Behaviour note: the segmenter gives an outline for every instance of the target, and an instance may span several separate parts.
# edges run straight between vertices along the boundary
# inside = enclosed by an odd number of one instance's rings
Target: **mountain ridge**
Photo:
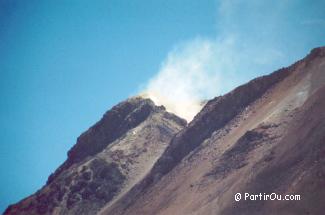
[[[139,184],[128,194],[120,204],[121,205],[120,209],[118,204],[114,209],[114,207],[107,211],[100,214],[107,214],[107,212],[115,214],[129,214],[129,210],[138,211],[131,205],[134,205],[134,201],[139,202],[139,196],[148,194],[150,196],[148,193],[155,192],[151,190],[150,186],[152,185],[157,187],[157,182],[159,185],[159,179],[160,181],[162,176],[170,178],[177,177],[180,169],[175,170],[175,174],[169,174],[169,171],[175,167],[175,164],[169,165],[173,162],[172,153],[168,151],[172,148],[173,150],[173,144],[171,143],[162,156],[157,162],[147,177]],[[294,64],[289,67],[278,70],[279,73],[283,72],[286,73],[290,73],[290,80],[285,81],[293,85],[292,87],[293,89],[295,84],[299,86],[299,82],[305,82],[309,81],[305,78],[313,72],[308,71],[304,71],[308,68],[313,65],[313,62],[319,60],[319,59],[323,60],[325,54],[325,47],[320,47],[322,48],[317,48],[312,50],[309,55],[308,55],[303,59],[298,61]],[[200,123],[204,120],[199,120],[199,116],[204,114],[205,109],[210,109],[212,103],[221,99],[218,97],[208,102],[208,103],[189,125],[179,133],[172,139],[172,142],[181,134],[189,128],[194,123],[198,120]],[[324,73],[317,71],[319,77],[314,78],[316,82],[319,80],[324,79]],[[225,95],[231,95],[238,92],[238,90],[242,89],[244,85],[237,88],[231,92]],[[297,100],[297,104],[292,105],[297,106],[302,105],[303,101],[298,98],[292,98]],[[153,210],[148,210],[152,212],[145,211],[143,208],[138,212],[145,214],[153,213]],[[274,109],[283,109],[280,111],[286,112],[281,105],[277,105],[280,107],[275,106]],[[188,140],[184,141],[186,146],[188,146],[191,139],[190,137]],[[272,86],[266,94],[272,94]],[[182,163],[186,163],[184,156],[182,156],[179,160],[183,159]],[[193,152],[193,148],[189,147],[191,148],[190,152],[192,153],[198,154],[198,151]],[[167,171],[163,169],[166,167],[159,167],[164,164],[167,167]],[[176,163],[176,165],[182,165],[183,169],[185,164],[180,163]],[[197,142],[201,144],[206,141],[202,140]],[[324,84],[324,82],[318,83],[318,86]],[[286,86],[281,90],[287,91]],[[224,109],[223,113],[225,113],[229,109]],[[255,80],[263,80],[263,78],[259,78]],[[299,87],[295,87],[295,90],[299,90]],[[176,156],[179,156],[179,153],[175,153]],[[182,206],[179,203],[179,210]],[[167,198],[167,196],[165,196],[162,201]],[[254,80],[248,83],[254,83]],[[156,190],[156,193],[162,192]],[[191,130],[190,134],[194,133]],[[264,97],[268,96],[266,96],[264,91]],[[182,149],[183,152],[187,150]],[[280,82],[284,82],[282,79]],[[239,101],[237,98],[235,101]],[[245,133],[241,134],[245,136]],[[168,157],[168,154],[172,155]],[[174,189],[178,189],[175,186]],[[170,192],[169,195],[173,195]],[[265,77],[270,77],[269,75]],[[270,101],[273,103],[275,101]],[[284,129],[286,127],[281,127]],[[170,177],[169,175],[174,175]],[[147,200],[142,200],[145,202]],[[282,102],[286,103],[287,101]],[[211,114],[208,115],[211,117]],[[267,128],[269,125],[266,125]],[[155,214],[157,211],[154,211]],[[260,98],[260,100],[264,98]],[[240,138],[240,134],[238,138]],[[188,213],[191,211],[187,211]],[[240,168],[240,166],[237,167]],[[185,202],[182,203],[185,204]],[[160,206],[158,207],[164,207]],[[175,211],[172,212],[175,213]]]
[[[325,181],[321,179],[325,172],[323,165],[322,153],[325,141],[324,125],[325,117],[323,112],[325,89],[325,47],[319,47],[312,50],[307,56],[288,67],[280,69],[268,75],[257,78],[241,86],[222,96],[209,100],[198,114],[189,123],[174,114],[167,112],[163,106],[157,106],[149,99],[134,97],[120,103],[104,114],[103,118],[79,137],[76,144],[69,150],[67,159],[49,178],[45,186],[33,195],[6,209],[5,214],[97,214],[101,215],[110,214],[260,214],[266,213],[277,214],[304,214],[308,213],[319,214],[325,209],[319,201],[325,194],[319,189]],[[234,193],[244,191],[285,193],[298,191],[307,196],[305,202],[281,203],[234,201]],[[316,196],[308,193],[308,189],[313,190]],[[269,175],[279,175],[278,179]],[[307,172],[313,176],[307,177]],[[299,138],[306,143],[299,142]],[[287,156],[289,152],[293,155]]]
[[[96,210],[104,204],[111,201],[115,198],[134,181],[140,180],[146,172],[160,155],[171,137],[174,133],[186,125],[186,121],[171,113],[166,112],[164,106],[156,106],[151,100],[138,97],[133,97],[115,106],[110,110],[105,113],[101,120],[91,127],[78,138],[76,143],[68,153],[68,158],[48,179],[46,185],[34,194],[22,200],[21,204],[9,206],[4,214],[43,214],[92,213],[91,211]],[[132,168],[136,169],[139,168],[135,174]],[[131,145],[132,141],[138,141]],[[141,132],[136,130],[141,128]],[[148,150],[143,150],[145,146]]]

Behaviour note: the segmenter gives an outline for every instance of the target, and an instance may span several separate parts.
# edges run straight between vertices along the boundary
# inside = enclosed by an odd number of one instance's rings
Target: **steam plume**
[[[190,121],[202,107],[202,100],[209,99],[229,91],[235,87],[253,78],[273,71],[285,65],[300,57],[298,50],[304,50],[299,53],[305,53],[306,47],[302,42],[298,44],[294,41],[301,41],[296,35],[303,35],[312,36],[309,34],[304,34],[303,28],[298,28],[301,34],[295,31],[289,31],[285,24],[279,25],[279,23],[293,23],[297,20],[290,20],[286,9],[294,6],[294,1],[283,1],[277,0],[270,2],[264,2],[256,0],[252,0],[249,5],[245,0],[228,1],[230,0],[220,0],[218,4],[217,12],[216,26],[217,33],[215,38],[205,38],[199,37],[177,45],[173,50],[169,52],[166,58],[163,62],[158,72],[147,84],[142,90],[146,97],[150,97],[156,104],[165,106],[167,110],[176,114]],[[296,49],[290,52],[284,48],[290,45]],[[240,14],[248,14],[245,18]],[[287,34],[287,38],[282,36]]]
[[[168,111],[172,112],[190,121],[194,116],[202,107],[202,100],[216,96],[219,92],[221,77],[218,72],[218,65],[220,66],[225,59],[217,59],[218,52],[224,52],[221,50],[231,45],[231,40],[221,42],[218,47],[216,41],[200,38],[193,39],[194,40],[181,44],[169,53],[166,60],[162,64],[160,70],[157,75],[150,80],[145,90],[145,96],[149,97],[158,105],[164,105]]]

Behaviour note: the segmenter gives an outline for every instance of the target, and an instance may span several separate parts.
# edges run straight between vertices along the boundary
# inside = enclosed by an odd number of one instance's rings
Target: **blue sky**
[[[278,68],[292,63],[305,55],[314,47],[325,45],[325,2],[296,0],[250,1],[239,0],[203,1],[186,0],[136,1],[111,0],[101,1],[70,0],[36,1],[0,0],[0,84],[1,89],[0,124],[0,132],[2,139],[0,146],[0,156],[1,168],[0,211],[4,210],[7,205],[15,202],[41,188],[50,173],[54,171],[66,158],[66,153],[80,134],[101,118],[102,114],[115,104],[143,90],[157,90],[169,95],[170,87],[166,82],[174,83],[186,90],[179,93],[185,100],[192,96],[196,99],[209,98],[226,92],[237,85],[257,76],[269,73]],[[193,81],[199,77],[201,84]]]

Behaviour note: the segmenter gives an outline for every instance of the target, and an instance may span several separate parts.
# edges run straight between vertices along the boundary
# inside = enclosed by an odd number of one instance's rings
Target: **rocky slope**
[[[178,117],[153,104],[150,99],[132,98],[119,104],[106,113],[100,121],[79,137],[76,144],[68,153],[68,159],[50,176],[46,185],[35,194],[8,208],[4,214],[96,214],[100,215],[137,214],[151,215],[156,214],[170,215],[201,214],[205,215],[216,214],[220,215],[237,214],[324,214],[325,207],[322,201],[325,197],[325,104],[325,46],[314,50],[303,59],[288,67],[279,70],[269,75],[255,79],[237,88],[225,95],[211,99],[189,124]],[[301,201],[242,200],[237,202],[234,198],[236,193],[241,193],[244,199],[244,193],[263,194],[300,195]]]
[[[170,144],[151,170],[149,174],[126,195],[114,204],[103,209],[99,214],[276,214],[323,214],[325,207],[321,202],[325,197],[324,187],[325,181],[324,157],[325,134],[325,47],[313,49],[308,56],[289,67],[281,69],[269,75],[255,79],[225,95],[209,101],[202,110],[186,128],[181,131],[172,139]],[[301,194],[301,201],[235,201],[234,196],[237,192],[256,194]]]
[[[68,153],[68,159],[50,176],[46,185],[33,195],[8,208],[4,214],[94,214],[102,207],[106,204],[110,203],[119,198],[141,179],[151,168],[154,163],[160,156],[169,143],[172,136],[186,125],[185,121],[174,115],[166,112],[164,108],[155,106],[151,100],[139,98],[131,98],[126,101],[121,103],[114,107],[104,115],[102,119],[79,137],[76,143]]]

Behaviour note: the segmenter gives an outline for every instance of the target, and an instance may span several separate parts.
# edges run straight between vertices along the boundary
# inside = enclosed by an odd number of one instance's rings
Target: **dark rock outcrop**
[[[41,189],[31,196],[14,205],[9,206],[5,212],[5,214],[90,214],[94,214],[106,204],[116,198],[124,191],[130,188],[148,171],[164,150],[173,135],[186,125],[186,121],[170,113],[166,112],[163,106],[158,107],[149,99],[144,99],[139,97],[135,97],[127,100],[117,105],[107,112],[101,120],[80,136],[75,144],[68,153],[68,158],[49,178],[46,185]]]
[[[92,156],[100,152],[112,142],[120,137],[124,134],[129,130],[135,127],[145,120],[155,109],[165,109],[162,107],[156,107],[152,101],[148,99],[132,98],[115,106],[110,110],[105,113],[101,120],[77,138],[77,143],[68,151],[68,158],[63,165],[58,168],[56,172],[49,177],[47,184],[51,183],[55,177],[63,171],[63,170],[68,168],[75,163],[80,162],[89,156]]]

